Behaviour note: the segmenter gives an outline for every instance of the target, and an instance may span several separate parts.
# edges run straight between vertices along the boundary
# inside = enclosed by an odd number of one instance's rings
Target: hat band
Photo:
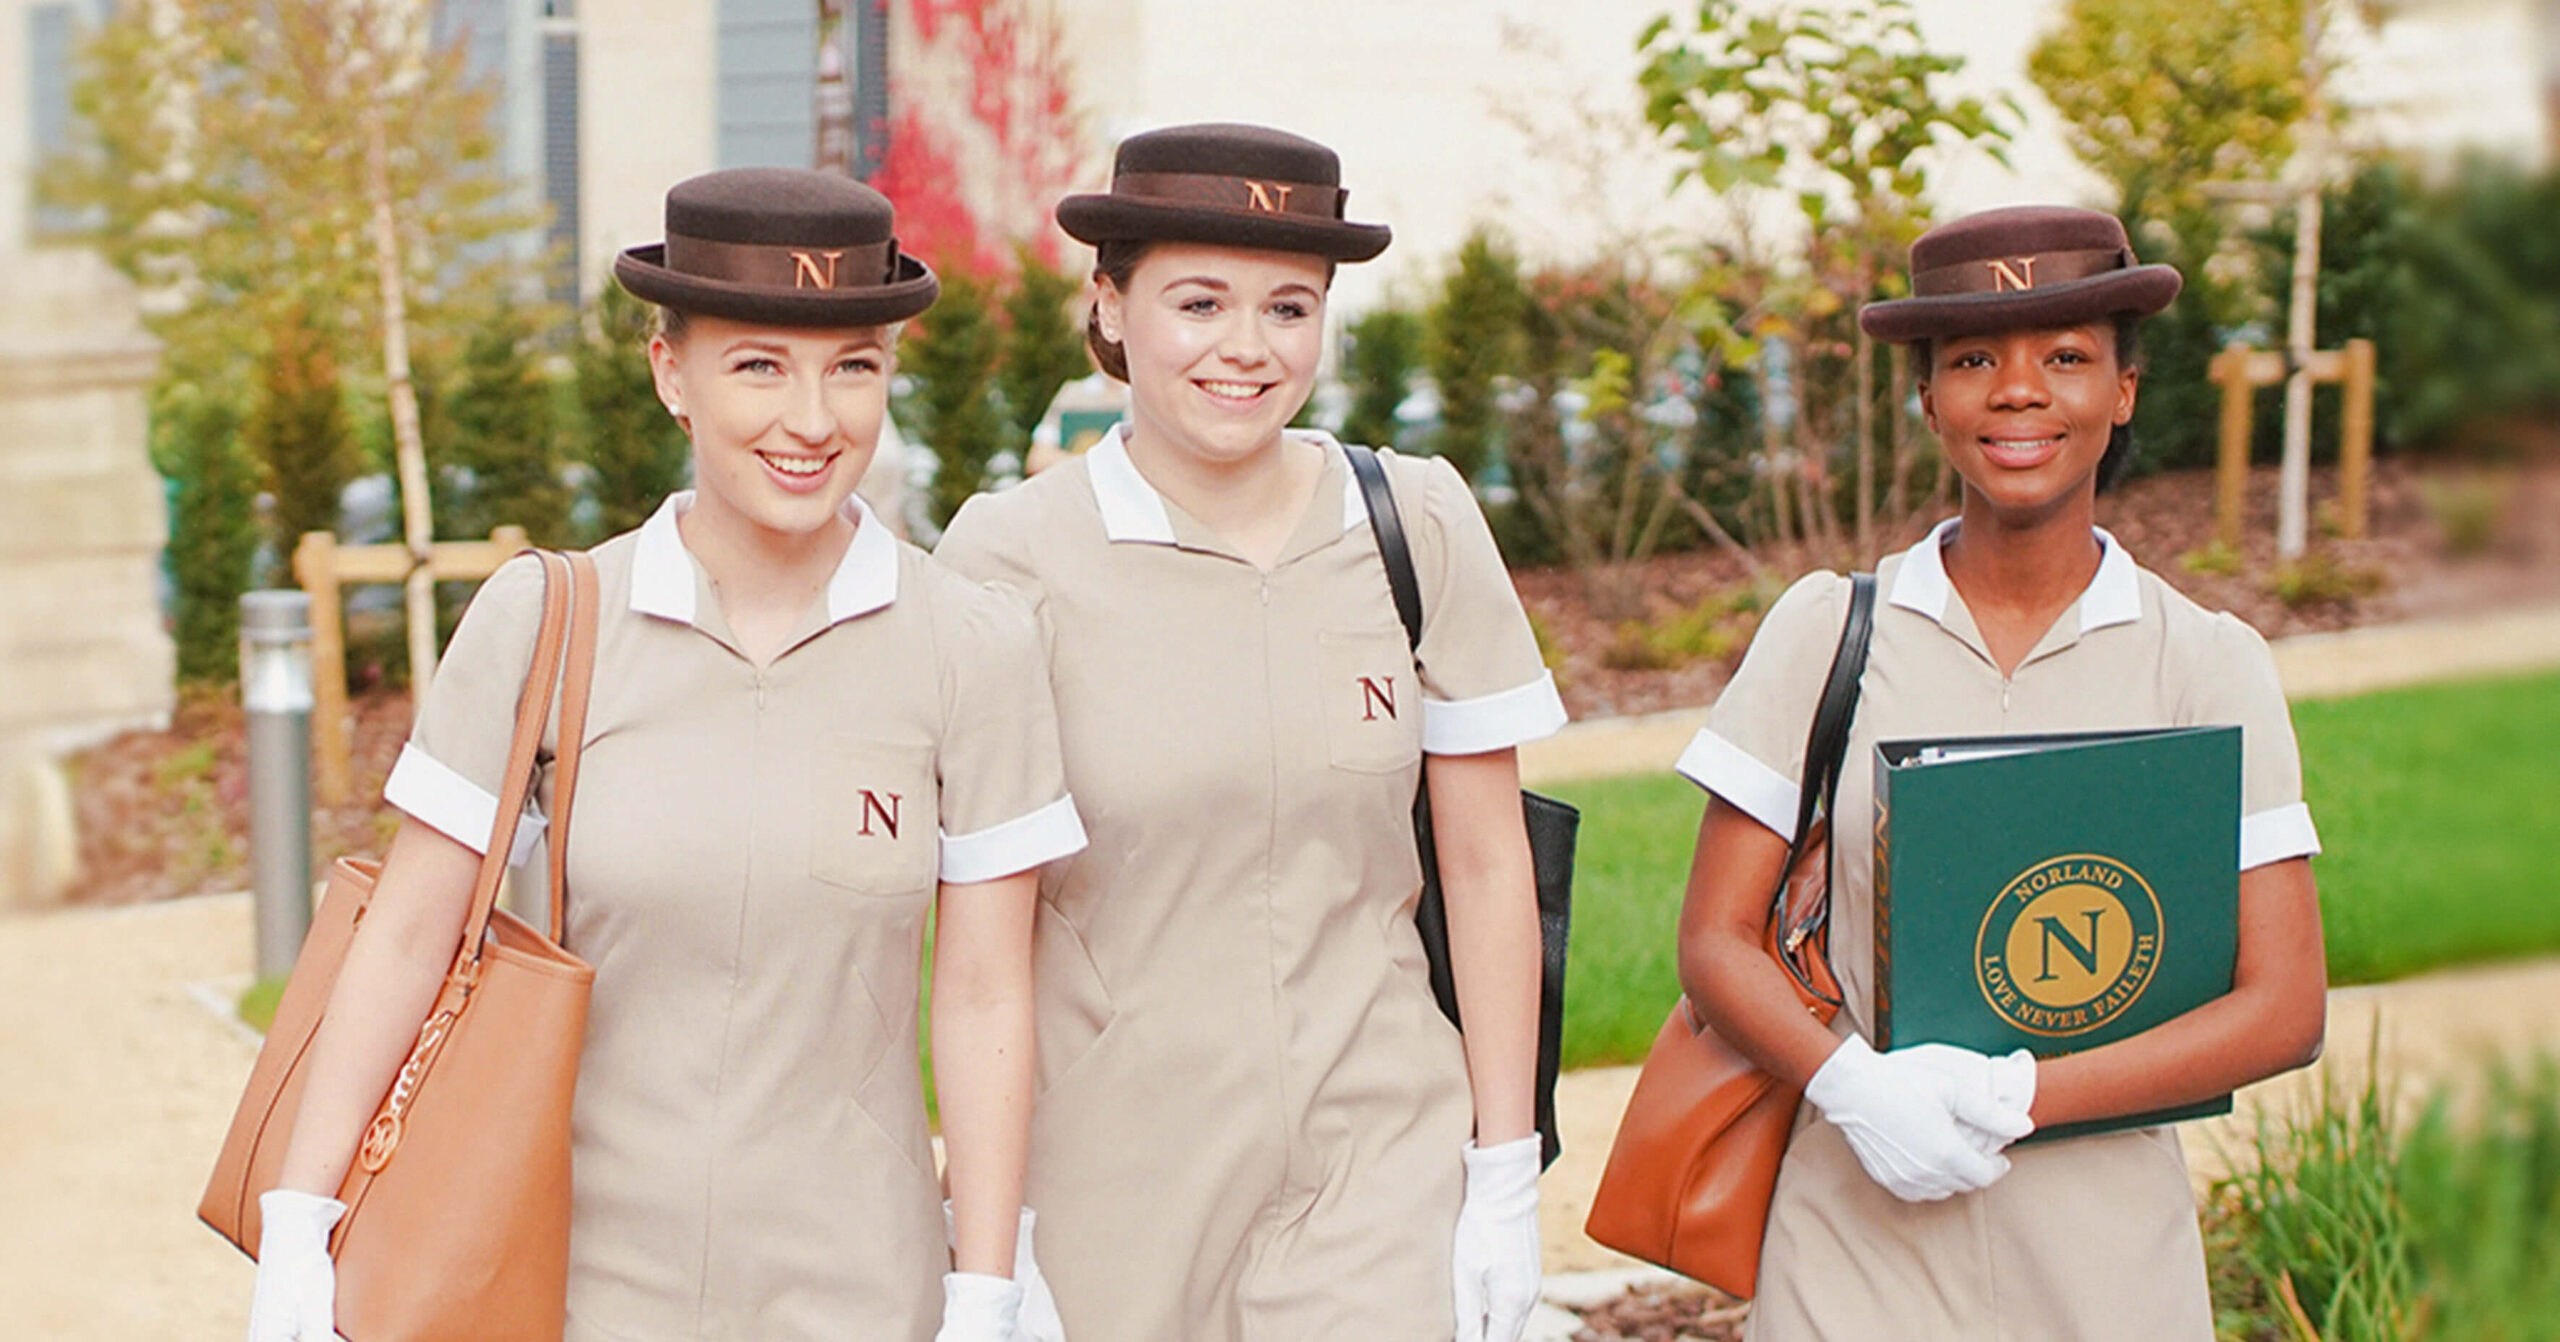
[[[897,253],[896,239],[853,247],[795,247],[767,244],[747,244],[685,237],[671,232],[666,241],[665,262],[669,270],[704,279],[778,289],[850,290],[875,288],[889,281]]]
[[[1326,220],[1341,219],[1348,191],[1334,186],[1227,175],[1182,173],[1123,173],[1113,177],[1111,195],[1203,205],[1248,214],[1286,214]]]
[[[1913,294],[1919,297],[2024,291],[2087,278],[2130,267],[2134,262],[2129,248],[2054,251],[1964,261],[1933,267],[1913,274]]]

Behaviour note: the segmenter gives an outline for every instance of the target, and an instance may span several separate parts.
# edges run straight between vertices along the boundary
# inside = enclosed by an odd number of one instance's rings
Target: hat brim
[[[626,290],[646,301],[687,313],[761,325],[802,328],[876,327],[912,318],[929,308],[939,296],[938,278],[916,257],[900,253],[897,277],[885,285],[856,289],[798,289],[711,280],[669,269],[664,264],[664,243],[630,248],[617,256],[612,272]]]
[[[1312,255],[1339,262],[1364,262],[1377,256],[1391,243],[1392,230],[1384,225],[1276,214],[1255,214],[1182,206],[1106,194],[1078,194],[1061,199],[1056,211],[1059,224],[1069,235],[1092,246],[1111,240],[1190,242]]]
[[[2147,318],[2166,308],[2182,289],[2182,277],[2176,268],[2155,263],[2034,289],[1904,298],[1870,304],[1859,311],[1859,325],[1870,337],[1893,344],[1977,335],[1998,331],[2072,326],[2125,314]]]

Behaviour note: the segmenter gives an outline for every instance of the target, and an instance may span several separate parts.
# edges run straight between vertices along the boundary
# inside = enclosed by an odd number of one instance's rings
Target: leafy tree
[[[2305,105],[2302,43],[2305,0],[2230,0],[2208,5],[2185,0],[2066,0],[2060,22],[2028,55],[2029,75],[2062,117],[2068,142],[2079,158],[2119,189],[2119,210],[2132,217],[2177,222],[2207,210],[2206,182],[2272,180],[2290,155]]]
[[[96,224],[86,239],[154,297],[152,322],[175,376],[245,377],[254,348],[239,332],[272,329],[282,312],[307,312],[321,319],[341,365],[378,369],[380,308],[363,146],[375,120],[386,130],[389,197],[396,202],[414,324],[428,331],[515,285],[522,263],[509,249],[472,246],[532,222],[508,201],[491,114],[494,92],[468,81],[462,33],[439,45],[428,40],[425,7],[398,0],[163,0],[114,6],[75,58],[73,102],[80,123],[75,150],[41,166],[39,196]]]
[[[289,553],[301,535],[309,531],[336,531],[342,492],[360,465],[336,359],[327,334],[309,317],[286,312],[270,330],[259,398],[248,425],[248,440],[262,466],[273,503],[271,518],[273,538],[280,553]]]
[[[182,680],[222,684],[236,678],[238,666],[238,601],[251,587],[259,537],[256,516],[258,466],[242,441],[240,409],[211,389],[192,383],[163,384],[154,400],[150,447],[155,467],[173,483],[166,567],[172,585],[177,672]]]
[[[1027,449],[1030,437],[1062,385],[1088,372],[1088,356],[1075,305],[1083,282],[1072,273],[1045,262],[1034,249],[1024,246],[1016,248],[1018,267],[1013,284],[1003,299],[1004,337],[996,387],[1012,430],[1011,445],[1018,451]]]
[[[1422,316],[1402,308],[1381,305],[1346,326],[1343,375],[1353,395],[1339,434],[1344,441],[1394,447],[1400,427],[1395,412],[1409,393],[1409,380],[1419,361],[1425,341],[1425,324]]]
[[[1528,300],[1517,257],[1503,242],[1479,227],[1462,242],[1455,265],[1427,314],[1424,356],[1439,395],[1441,423],[1434,450],[1472,481],[1484,466],[1492,450],[1496,413],[1494,401],[1498,380],[1513,372],[1519,358],[1519,326]]]
[[[1894,293],[1902,250],[1919,229],[1933,157],[1970,148],[2003,160],[2016,106],[1951,94],[1944,85],[1962,61],[1928,50],[1908,0],[1794,0],[1746,7],[1741,0],[1699,0],[1685,24],[1665,14],[1642,33],[1638,81],[1648,122],[1683,158],[1676,182],[1696,182],[1726,201],[1746,236],[1753,198],[1774,194],[1802,220],[1810,269],[1807,284],[1783,285],[1755,279],[1743,301],[1707,322],[1703,334],[1717,343],[1739,331],[1760,372],[1762,404],[1777,405],[1776,376],[1782,367],[1794,404],[1792,443],[1772,432],[1764,439],[1770,510],[1779,540],[1792,538],[1791,513],[1811,536],[1833,539],[1832,445],[1845,436],[1855,465],[1854,507],[1862,549],[1872,549],[1872,508],[1877,492],[1875,354],[1851,318],[1856,305]],[[1735,307],[1757,310],[1748,324],[1730,320]],[[1758,347],[1772,338],[1784,347],[1777,357]]]
[[[2291,154],[2306,106],[2302,48],[2304,0],[2238,0],[2210,6],[2169,0],[2067,0],[2060,23],[2029,53],[2029,75],[2061,115],[2074,153],[2117,189],[2116,208],[2140,254],[2179,267],[2188,282],[2179,302],[2144,326],[2146,376],[2133,427],[2143,451],[2136,468],[2205,465],[2214,459],[2219,394],[2207,372],[2229,326],[2249,318],[2257,295],[2208,263],[2224,251],[2229,229],[2206,188],[2215,181],[2273,181]]]
[[[443,478],[434,497],[440,534],[454,538],[486,537],[497,524],[522,525],[533,543],[553,546],[568,540],[570,495],[563,479],[552,387],[532,357],[533,328],[523,311],[510,305],[494,309],[472,333],[450,386],[440,398],[444,436],[438,445]]]
[[[667,495],[683,487],[688,475],[691,448],[682,430],[659,402],[645,349],[652,326],[652,307],[614,285],[605,285],[571,353],[577,404],[580,410],[576,454],[593,470],[592,493],[598,507],[598,528],[605,536],[639,527]]]
[[[946,522],[968,498],[985,488],[990,460],[1007,446],[1009,425],[992,392],[1003,349],[1003,333],[996,320],[994,285],[964,269],[945,272],[941,299],[909,331],[901,345],[900,368],[913,387],[900,411],[901,421],[913,428],[914,440],[930,447],[937,461],[932,490],[936,523]]]

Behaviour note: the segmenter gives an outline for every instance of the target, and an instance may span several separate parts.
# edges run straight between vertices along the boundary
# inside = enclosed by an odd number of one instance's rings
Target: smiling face
[[[1100,281],[1095,318],[1102,334],[1122,345],[1128,367],[1133,436],[1214,463],[1237,462],[1271,446],[1311,393],[1321,351],[1324,301],[1331,267],[1320,257],[1185,243],[1153,244],[1131,273],[1126,287]]]
[[[2114,328],[2105,322],[2070,327],[2012,331],[1935,341],[1920,393],[1925,417],[1969,491],[1998,512],[2037,515],[2071,501],[2094,501],[2097,473],[2115,427],[2131,420],[2140,371],[2119,360]]]
[[[654,337],[648,350],[659,397],[686,427],[694,445],[697,510],[709,504],[715,517],[786,535],[808,535],[834,524],[874,454],[885,415],[892,350],[886,328],[804,329],[761,326],[694,315],[677,337]]]

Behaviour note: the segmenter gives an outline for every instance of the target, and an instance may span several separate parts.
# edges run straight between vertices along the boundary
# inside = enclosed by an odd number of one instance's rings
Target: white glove
[[[954,1272],[943,1276],[944,1306],[941,1324],[935,1336],[936,1342],[1014,1342],[1024,1289],[1016,1282],[987,1274]]]
[[[248,1342],[337,1342],[334,1327],[335,1274],[328,1248],[329,1234],[348,1209],[335,1199],[279,1188],[261,1194],[259,1201],[262,1224]]]
[[[1977,1125],[1961,1112],[1956,1115],[1959,1129],[1971,1145],[1986,1155],[1997,1155],[2013,1142],[2034,1131],[2031,1109],[2037,1088],[2037,1065],[2033,1054],[2024,1049],[1990,1057],[1964,1048],[1938,1044],[1924,1044],[1894,1051],[1893,1057],[1906,1057],[1941,1074],[1951,1086],[1974,1089],[2026,1127],[2024,1133],[2005,1127],[1995,1131]]]
[[[1036,1211],[1026,1206],[1019,1213],[1013,1282],[1020,1287],[1018,1320],[1014,1332],[1005,1336],[1023,1342],[1066,1342],[1066,1335],[1053,1296],[1039,1269],[1032,1251]],[[947,1198],[943,1203],[947,1245],[956,1248],[956,1230],[953,1205]]]
[[[1964,1132],[1967,1124],[2004,1143],[2025,1135],[2034,1127],[2022,1112],[1999,1104],[1987,1081],[1978,1086],[1960,1082],[1927,1061],[1915,1060],[1908,1051],[1879,1055],[1860,1036],[1846,1038],[1807,1084],[1806,1097],[1839,1129],[1870,1178],[1905,1201],[1934,1201],[1988,1187],[2010,1168],[2005,1156],[1979,1150]]]
[[[1457,1220],[1452,1259],[1457,1342],[1519,1342],[1538,1299],[1541,1283],[1541,1246],[1537,1211],[1542,1142],[1535,1134],[1486,1149],[1469,1144],[1463,1154],[1466,1172],[1464,1197]]]
[[[1038,1267],[1033,1251],[1033,1235],[1036,1212],[1025,1206],[1020,1214],[1014,1265],[1014,1280],[1021,1286],[1022,1298],[1017,1335],[1020,1342],[1066,1342],[1066,1334],[1053,1296]]]

